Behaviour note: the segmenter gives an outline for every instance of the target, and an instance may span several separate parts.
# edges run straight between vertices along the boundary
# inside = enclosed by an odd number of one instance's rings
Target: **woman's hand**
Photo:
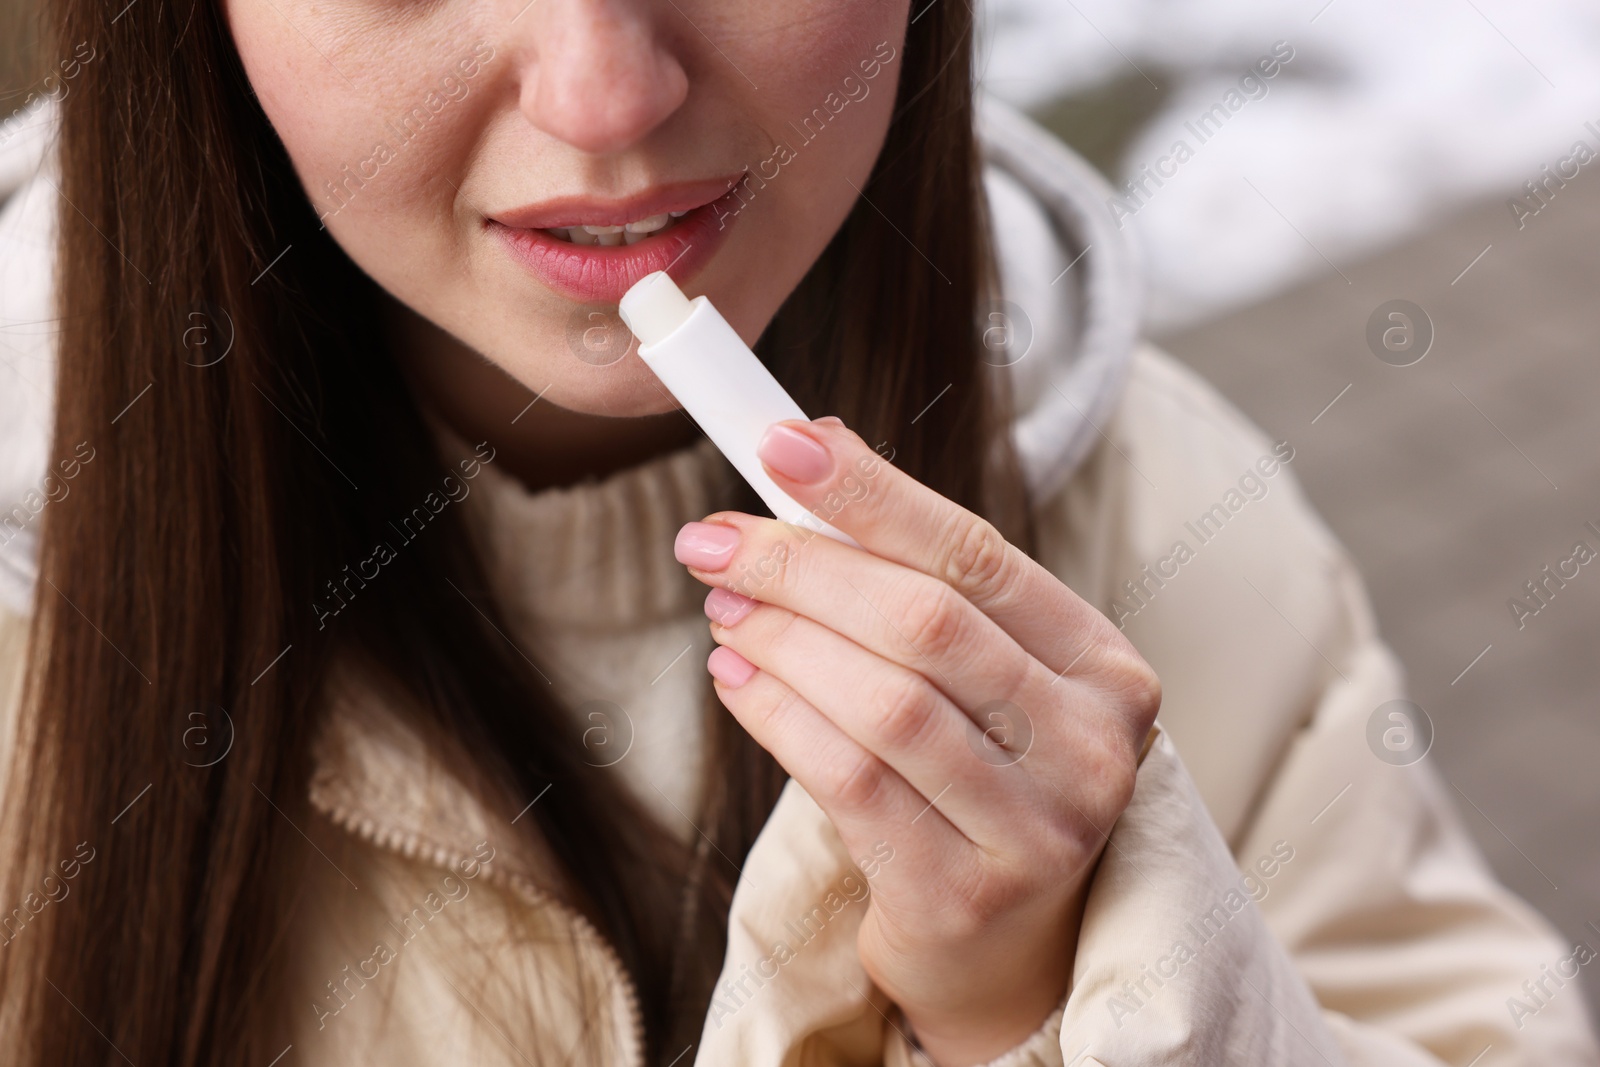
[[[708,662],[720,700],[824,810],[853,856],[887,841],[895,857],[878,872],[857,945],[866,972],[900,1007],[924,1050],[943,1067],[983,1063],[1023,1041],[1067,993],[1087,882],[1111,827],[1131,798],[1139,756],[1161,700],[1157,676],[1109,621],[984,521],[893,467],[836,419],[778,423],[765,435],[759,452],[776,483],[805,507],[855,538],[867,552],[775,520],[726,511],[682,528],[676,557],[712,589],[705,605],[717,647]]]

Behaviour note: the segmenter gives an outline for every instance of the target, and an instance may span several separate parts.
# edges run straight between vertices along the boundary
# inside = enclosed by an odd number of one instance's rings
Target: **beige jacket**
[[[1062,150],[991,115],[989,149],[1020,178],[992,183],[1011,297],[1032,311],[1031,337],[1044,354],[1070,347],[1042,310],[1068,269],[1086,280],[1070,312],[1081,336],[1069,377],[1046,384],[1039,353],[1011,368],[1025,393],[1044,398],[1017,433],[1040,504],[1041,560],[1081,596],[1113,617],[1159,673],[1165,694],[1158,732],[1091,886],[1067,998],[1038,1032],[991,1067],[1181,1064],[1551,1066],[1600,1064],[1572,975],[1581,953],[1495,881],[1466,834],[1429,758],[1401,766],[1384,703],[1403,695],[1399,665],[1378,638],[1360,576],[1296,487],[1292,442],[1270,442],[1200,380],[1152,348],[1127,359],[1134,315],[1118,302],[1133,270],[1123,259]],[[297,1033],[283,1065],[640,1064],[639,1011],[614,951],[574,909],[562,874],[543,849],[518,842],[522,810],[492,811],[448,775],[393,713],[399,698],[374,680],[337,672],[310,790],[308,873],[299,937]],[[700,587],[670,555],[676,528],[721,507],[731,471],[706,442],[595,483],[531,495],[487,462],[463,499],[512,631],[504,636],[535,663],[583,725],[594,763],[620,775],[683,841],[694,841],[708,633]],[[790,781],[744,866],[731,914],[724,976],[700,1038],[677,1062],[720,1067],[906,1067],[920,1063],[891,1004],[868,982],[853,947],[875,872],[894,850],[850,858],[817,804]],[[0,710],[11,719],[27,621],[0,609]],[[1073,228],[1096,253],[1075,269],[1072,248],[1016,246],[1021,237]],[[0,262],[27,282],[26,242],[43,247],[43,231],[17,231]],[[0,557],[0,577],[25,589],[26,555]],[[6,317],[47,318],[7,304]]]
[[[1124,623],[1164,683],[1161,727],[1091,888],[1068,999],[1034,1036],[996,1065],[1131,1064],[1578,1065],[1598,1062],[1575,984],[1528,988],[1574,955],[1537,915],[1495,882],[1466,835],[1428,759],[1398,767],[1377,757],[1367,738],[1373,710],[1402,692],[1398,665],[1377,637],[1359,576],[1302,496],[1275,446],[1189,372],[1148,348],[1140,353],[1104,443],[1042,512],[1045,562],[1076,591]],[[585,1031],[600,1038],[599,1064],[639,1064],[637,1007],[614,952],[563,899],[567,891],[549,856],[515,843],[515,812],[488,811],[436,766],[378,687],[348,677],[321,745],[310,799],[325,820],[303,828],[317,848],[303,927],[305,1007],[292,1053],[297,1064],[440,1065],[566,1062]],[[694,732],[658,712],[705,684],[698,590],[670,576],[670,532],[713,500],[726,468],[704,444],[593,485],[531,496],[487,465],[468,499],[522,646],[541,661],[560,646],[590,649],[576,675],[551,677],[569,698],[671,679],[682,687],[654,708],[635,702],[626,755],[598,754],[665,809],[693,810],[672,761],[692,752]],[[855,867],[819,807],[791,781],[748,859],[732,910],[723,985],[698,1043],[681,1062],[708,1065],[905,1065],[922,1062],[862,970],[853,946],[870,887],[871,861]],[[554,541],[547,557],[510,551],[531,533],[569,538],[587,529],[599,544]],[[24,621],[4,615],[4,677],[14,677]],[[663,549],[606,567],[624,543]],[[1221,524],[1203,544],[1188,525],[1206,513]],[[1160,565],[1182,540],[1194,550],[1185,562]],[[1129,597],[1124,581],[1144,582],[1143,606]],[[587,596],[588,616],[561,615]],[[594,534],[629,515],[637,524]]]

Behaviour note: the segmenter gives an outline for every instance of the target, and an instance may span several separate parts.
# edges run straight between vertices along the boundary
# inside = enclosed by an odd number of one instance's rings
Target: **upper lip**
[[[528,229],[554,229],[586,225],[595,226],[621,225],[660,214],[693,210],[718,199],[732,189],[744,177],[742,172],[724,177],[652,186],[624,198],[605,199],[582,195],[562,196],[519,207],[488,213],[487,217],[506,226]]]

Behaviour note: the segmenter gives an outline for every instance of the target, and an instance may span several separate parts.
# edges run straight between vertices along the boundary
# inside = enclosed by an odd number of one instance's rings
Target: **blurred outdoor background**
[[[1569,559],[1578,540],[1600,552],[1600,90],[1600,6],[1592,0],[1188,0],[988,0],[985,82],[993,93],[1026,108],[1120,184],[1186,141],[1194,153],[1124,221],[1145,255],[1150,335],[1208,378],[1274,437],[1295,445],[1294,469],[1326,520],[1362,566],[1384,633],[1408,669],[1410,692],[1435,727],[1431,759],[1501,878],[1558,924],[1570,941],[1600,947],[1600,561],[1534,601],[1525,586]],[[1295,56],[1203,143],[1184,125],[1196,121],[1281,41]],[[1396,299],[1417,306],[1410,349],[1394,352],[1368,334],[1375,312]],[[1600,1016],[1600,975],[1584,967],[1592,1014]],[[1540,611],[1518,618],[1508,604],[1514,596]]]
[[[1600,550],[1600,360],[1595,359],[1600,303],[1594,291],[1600,252],[1600,4],[1582,0],[1188,0],[985,0],[984,81],[991,92],[1026,108],[1119,183],[1153,165],[1183,138],[1195,151],[1125,222],[1145,256],[1150,334],[1213,381],[1270,434],[1295,445],[1295,474],[1364,570],[1385,634],[1407,666],[1412,696],[1434,723],[1433,761],[1500,877],[1556,922],[1570,940],[1600,948],[1600,563],[1584,567],[1521,621],[1508,605],[1570,556],[1578,540]],[[35,56],[20,0],[0,0],[0,116],[20,107],[57,62]],[[1294,58],[1202,145],[1187,129],[1281,41]],[[1386,318],[1395,300],[1409,301],[1405,323]],[[1585,973],[1591,1004],[1600,1009],[1600,979]]]

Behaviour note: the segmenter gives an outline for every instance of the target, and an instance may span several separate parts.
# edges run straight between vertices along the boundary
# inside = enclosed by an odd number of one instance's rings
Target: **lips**
[[[695,276],[714,255],[737,212],[734,203],[741,174],[724,179],[655,188],[625,200],[605,201],[569,198],[496,213],[485,220],[486,227],[524,267],[550,289],[581,303],[617,303],[635,282],[655,271],[666,271],[680,285]],[[665,226],[658,223],[661,215],[669,217]],[[589,233],[584,226],[602,233]]]

